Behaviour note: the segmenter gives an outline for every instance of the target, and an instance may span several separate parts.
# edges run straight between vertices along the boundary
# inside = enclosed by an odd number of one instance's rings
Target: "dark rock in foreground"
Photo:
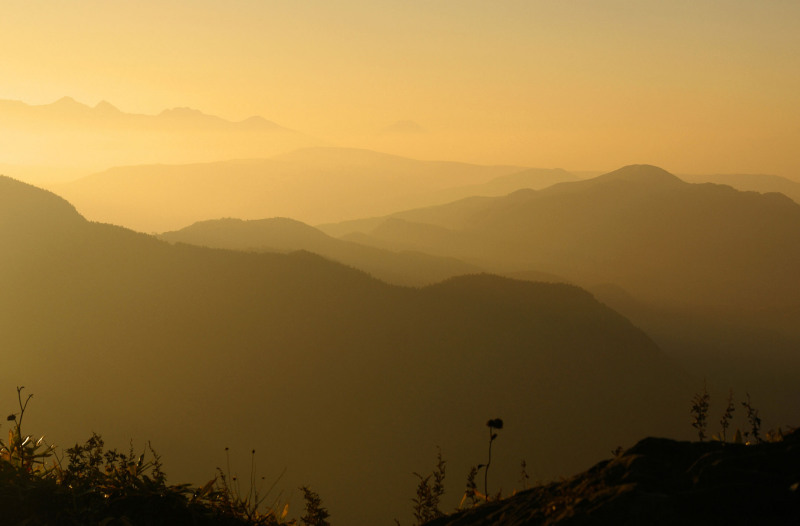
[[[617,525],[667,525],[752,524],[767,525],[800,524],[800,430],[796,430],[779,442],[750,445],[711,442],[695,443],[656,438],[646,438],[614,459],[601,462],[586,472],[567,480],[523,491],[505,500],[486,504],[429,522],[428,526],[500,525],[504,526],[612,524]]]

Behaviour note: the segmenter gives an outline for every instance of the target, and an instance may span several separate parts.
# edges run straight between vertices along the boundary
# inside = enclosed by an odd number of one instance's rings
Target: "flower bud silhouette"
[[[488,420],[486,425],[489,429],[490,434],[488,459],[484,473],[484,492],[488,500],[489,495],[488,490],[488,473],[491,462],[491,454],[492,442],[499,436],[493,431],[503,429],[503,419],[497,418]]]

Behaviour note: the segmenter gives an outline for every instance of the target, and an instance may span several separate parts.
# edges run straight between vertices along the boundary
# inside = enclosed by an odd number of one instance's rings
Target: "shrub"
[[[443,482],[445,477],[446,467],[446,461],[443,460],[440,448],[437,454],[437,463],[433,472],[427,476],[423,476],[416,472],[413,473],[419,480],[417,488],[416,497],[412,499],[414,506],[414,516],[416,523],[420,525],[444,515],[439,506],[441,498],[445,492]]]
[[[22,425],[32,394],[23,399],[23,387],[17,387],[19,411],[7,417],[7,422],[13,422],[6,442],[0,440],[0,507],[3,511],[3,524],[53,524],[71,526],[88,524],[169,525],[176,524],[248,526],[275,526],[285,518],[286,508],[280,516],[273,510],[259,511],[257,493],[250,493],[244,498],[227,486],[225,477],[216,477],[200,488],[188,484],[168,485],[160,458],[150,444],[137,454],[132,445],[127,453],[121,453],[115,449],[107,449],[101,436],[94,433],[83,443],[67,449],[63,458],[56,456],[55,447],[46,444],[43,437],[36,439],[24,433]]]

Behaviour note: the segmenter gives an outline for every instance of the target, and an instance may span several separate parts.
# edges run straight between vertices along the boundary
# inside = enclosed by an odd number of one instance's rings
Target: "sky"
[[[166,108],[187,106],[237,121],[255,114],[337,145],[365,147],[418,158],[587,170],[611,170],[629,163],[650,163],[681,173],[751,172],[800,177],[800,3],[796,0],[569,0],[138,0],[3,0],[0,12],[0,98],[46,105],[66,95],[91,106],[105,99],[125,112],[155,114]],[[413,121],[421,130],[382,133],[396,121]]]

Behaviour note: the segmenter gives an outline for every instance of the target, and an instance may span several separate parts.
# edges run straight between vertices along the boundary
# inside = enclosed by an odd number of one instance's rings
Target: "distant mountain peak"
[[[208,117],[210,116],[199,110],[193,108],[187,107],[176,107],[175,108],[165,109],[158,115],[162,116],[177,117]]]
[[[118,108],[106,101],[102,99],[94,108],[95,111],[103,113],[122,113]]]
[[[661,168],[656,166],[644,164],[634,164],[625,166],[617,170],[607,173],[596,178],[599,181],[608,181],[613,180],[639,182],[644,182],[654,184],[667,184],[684,183],[680,178]]]
[[[50,107],[55,108],[59,110],[66,111],[81,111],[90,110],[92,109],[88,106],[75,100],[74,98],[67,96],[61,98],[49,105]]]
[[[102,100],[93,106],[82,103],[70,96],[64,96],[54,102],[35,106],[21,101],[0,99],[0,112],[14,112],[18,119],[37,120],[47,126],[49,120],[65,120],[79,118],[82,124],[106,126],[112,124],[136,127],[148,122],[156,126],[167,126],[171,129],[182,126],[203,127],[212,130],[228,131],[233,130],[264,133],[275,132],[286,132],[300,136],[301,134],[258,115],[236,122],[187,106],[168,108],[156,114],[138,114],[125,112],[106,100]],[[317,141],[304,141],[301,146],[306,146]],[[33,109],[33,113],[25,113]],[[6,115],[0,115],[1,120]]]
[[[69,96],[65,96],[52,103],[55,105],[78,105],[82,106],[82,104],[77,102],[75,99]]]

